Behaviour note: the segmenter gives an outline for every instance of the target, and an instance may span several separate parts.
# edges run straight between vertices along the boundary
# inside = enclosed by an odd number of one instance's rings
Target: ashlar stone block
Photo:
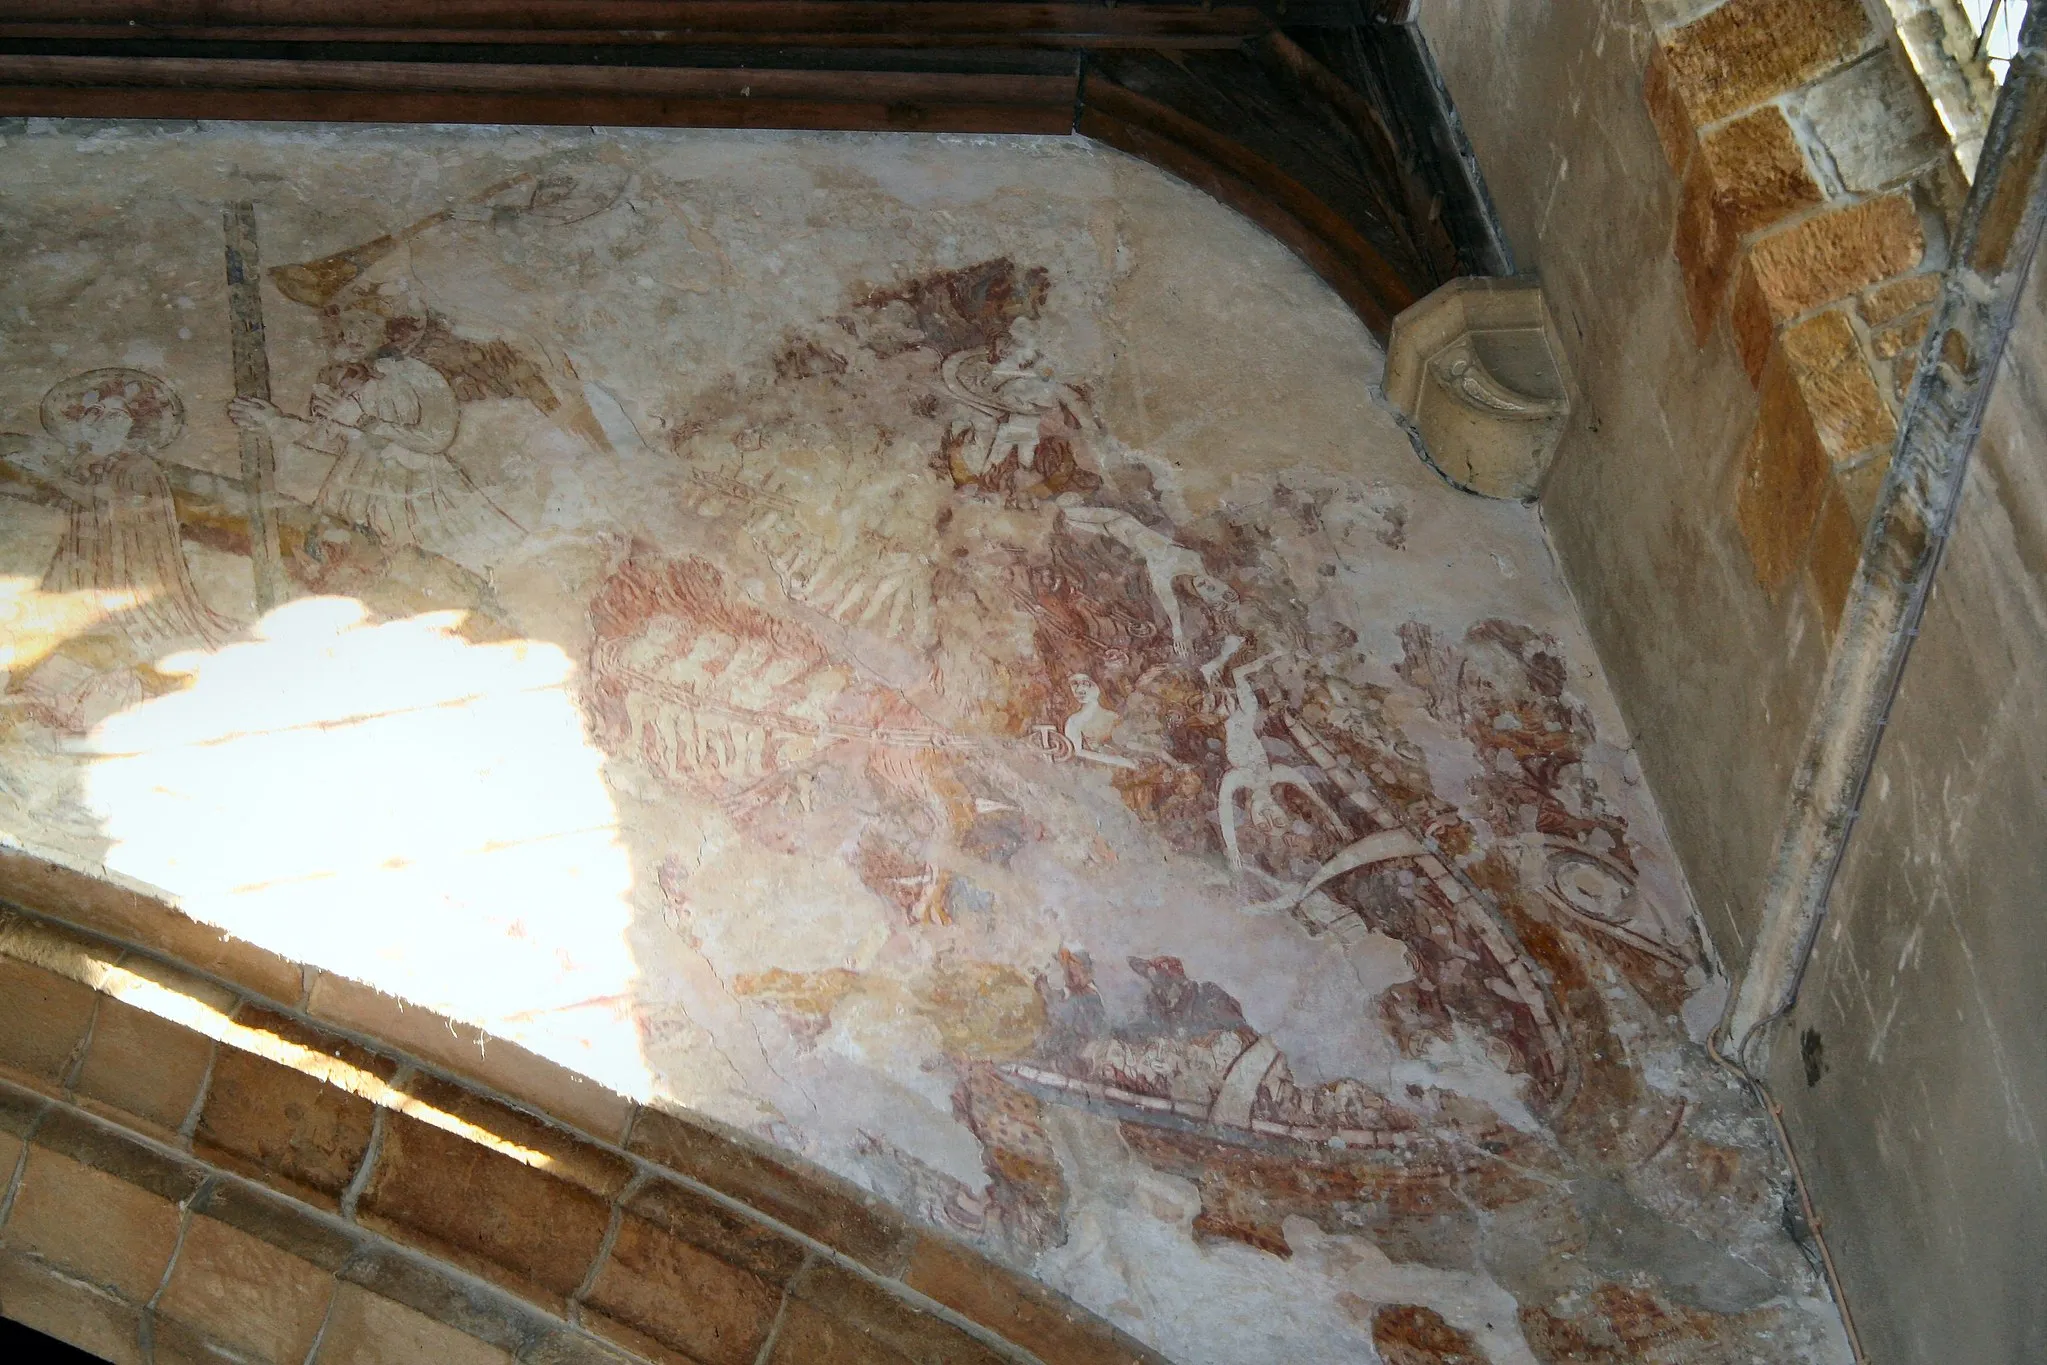
[[[1799,569],[1813,525],[1829,487],[1829,462],[1787,363],[1779,350],[1763,374],[1761,410],[1746,447],[1737,499],[1737,521],[1749,549],[1759,584],[1774,593]]]
[[[1838,630],[1859,561],[1865,530],[1853,515],[1841,490],[1831,482],[1817,518],[1807,565],[1809,586],[1830,633]]]
[[[1916,269],[1924,255],[1926,242],[1911,195],[1897,191],[1803,220],[1754,242],[1737,279],[1733,313],[1735,340],[1752,377],[1760,376],[1776,326],[1871,285]]]
[[[94,990],[46,969],[10,958],[0,957],[0,1018],[7,1019],[7,1027],[0,1030],[0,1068],[50,1089],[63,1085],[82,1051],[97,1001]]]
[[[1790,124],[1781,109],[1772,103],[1715,128],[1700,138],[1700,153],[1730,231],[1737,236],[1761,229],[1795,212],[1821,203],[1824,195],[1805,158]]]
[[[193,1359],[249,1357],[274,1362],[302,1362],[314,1344],[335,1286],[330,1273],[249,1233],[208,1217],[196,1217],[188,1230],[158,1308],[158,1361],[165,1359],[165,1348]]]
[[[647,1337],[702,1365],[747,1365],[755,1359],[772,1326],[781,1298],[780,1290],[763,1279],[683,1241],[642,1218],[630,1215],[623,1218],[608,1259],[584,1303],[583,1324],[630,1349],[642,1349],[638,1337]],[[626,1334],[611,1331],[613,1323],[627,1328]]]
[[[1685,290],[1687,308],[1697,342],[1703,347],[1722,310],[1740,241],[1721,207],[1709,165],[1701,157],[1694,157],[1682,181],[1678,199],[1672,249],[1679,266]]]
[[[910,1362],[914,1365],[1000,1365],[1004,1357],[943,1319],[915,1310],[874,1283],[838,1265],[822,1261],[809,1267],[792,1287],[792,1299],[770,1360],[776,1364],[828,1360]]]
[[[335,1298],[312,1365],[388,1365],[393,1362],[426,1362],[432,1365],[510,1365],[512,1358],[507,1352],[404,1305],[376,1295],[354,1284],[343,1284]]]
[[[111,998],[101,1001],[85,1062],[75,1084],[79,1099],[115,1110],[160,1130],[175,1133],[190,1114],[213,1054],[213,1040],[182,1025]]]
[[[155,1292],[177,1244],[184,1203],[200,1188],[197,1170],[61,1112],[45,1123],[32,1146],[3,1236],[14,1250],[31,1252],[73,1277],[133,1302],[144,1302]]]
[[[1868,16],[1859,0],[1733,0],[1669,34],[1663,42],[1673,90],[1699,126],[1720,120],[1795,87],[1856,54],[1865,44],[1870,32]]]
[[[449,1260],[558,1314],[582,1282],[602,1243],[612,1214],[608,1203],[582,1185],[563,1180],[504,1151],[403,1114],[389,1115],[376,1167],[358,1203],[358,1217],[364,1225]]]
[[[1850,459],[1873,446],[1886,445],[1896,439],[1896,422],[1872,374],[1869,361],[1844,310],[1830,309],[1785,329],[1781,343],[1816,433],[1832,462]]]
[[[1823,202],[1824,195],[1808,164],[1790,124],[1776,105],[1768,105],[1711,130],[1699,143],[1699,154],[1691,161],[1681,188],[1672,248],[1685,278],[1688,308],[1698,340],[1703,344],[1718,316],[1743,237]]]
[[[138,1307],[62,1273],[30,1256],[0,1251],[0,1315],[59,1340],[115,1365],[142,1365]]]
[[[1865,193],[1882,189],[1913,176],[1948,150],[1949,141],[1923,88],[1901,54],[1888,45],[1817,82],[1797,95],[1795,104],[1819,140],[1848,192]]]
[[[1043,1286],[940,1237],[928,1234],[920,1238],[904,1283],[1046,1360],[1069,1365],[1159,1365],[1163,1359],[1100,1321],[1077,1317]]]
[[[1910,276],[1876,286],[1863,293],[1858,306],[1861,316],[1871,327],[1878,327],[1896,320],[1932,304],[1940,292],[1941,278],[1938,274],[1928,273]]]
[[[324,1207],[333,1209],[361,1162],[374,1128],[375,1108],[371,1101],[306,1072],[238,1046],[221,1046],[194,1140],[195,1153],[264,1179]],[[391,1062],[268,1011],[245,1009],[235,1021],[283,1047],[303,1049],[314,1059],[326,1058],[388,1080],[395,1068]]]
[[[690,1120],[643,1107],[635,1121],[628,1144],[629,1150],[733,1197],[887,1275],[900,1272],[913,1237],[899,1215],[823,1172],[796,1172],[781,1160]]]
[[[1668,62],[1660,47],[1653,49],[1644,83],[1644,100],[1667,160],[1674,174],[1681,176],[1685,173],[1696,143],[1696,129],[1674,86]]]

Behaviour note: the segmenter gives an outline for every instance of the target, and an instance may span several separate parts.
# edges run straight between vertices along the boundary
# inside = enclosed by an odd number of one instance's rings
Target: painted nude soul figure
[[[1235,872],[1245,870],[1238,843],[1236,803],[1240,793],[1247,798],[1251,821],[1260,831],[1282,828],[1293,819],[1277,797],[1279,787],[1290,786],[1302,793],[1334,831],[1347,837],[1351,831],[1317,791],[1308,775],[1296,768],[1272,763],[1259,730],[1263,712],[1252,677],[1275,660],[1277,652],[1270,652],[1231,671],[1231,688],[1222,694],[1226,756],[1229,766],[1219,786],[1217,816],[1230,866]]]
[[[1062,732],[1072,751],[1072,756],[1113,767],[1134,769],[1139,765],[1132,759],[1104,751],[1104,746],[1110,742],[1120,717],[1102,703],[1102,693],[1099,684],[1088,674],[1076,673],[1068,681],[1068,685],[1080,707],[1064,721]]]
[[[1198,598],[1212,607],[1221,607],[1236,602],[1236,591],[1207,571],[1201,555],[1127,513],[1115,509],[1085,505],[1072,505],[1062,508],[1063,523],[1076,534],[1102,536],[1125,547],[1143,563],[1151,590],[1168,622],[1176,650],[1185,652],[1190,641],[1178,595],[1183,579]]]

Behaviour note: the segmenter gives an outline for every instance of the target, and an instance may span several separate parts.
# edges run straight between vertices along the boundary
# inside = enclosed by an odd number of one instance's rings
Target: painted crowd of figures
[[[996,259],[870,289],[838,316],[785,338],[771,365],[671,420],[668,451],[701,543],[659,546],[629,528],[590,594],[584,701],[597,742],[676,798],[710,805],[768,849],[841,848],[905,934],[944,934],[1005,908],[987,889],[1022,850],[1049,839],[1048,790],[1105,792],[1173,856],[1226,879],[1242,911],[1347,943],[1375,935],[1403,949],[1412,974],[1372,1003],[1405,1057],[1474,1046],[1519,1087],[1534,1129],[1465,1094],[1416,1084],[1390,1093],[1355,1076],[1297,1084],[1287,1056],[1235,998],[1166,955],[1099,965],[1077,944],[1040,972],[1019,1009],[1034,1025],[1006,1055],[957,1053],[955,1111],[983,1146],[987,1183],[973,1189],[872,1138],[911,1202],[955,1229],[1022,1256],[1060,1243],[1070,1193],[1046,1125],[1050,1105],[1110,1116],[1142,1159],[1200,1189],[1199,1233],[1287,1255],[1286,1218],[1372,1236],[1397,1257],[1469,1266],[1489,1216],[1510,1208],[1574,1238],[1561,1176],[1667,1167],[1748,1208],[1768,1194],[1685,1121],[1683,1102],[1643,1085],[1620,1034],[1669,1019],[1702,976],[1689,926],[1642,891],[1626,821],[1587,770],[1593,720],[1571,696],[1556,642],[1525,626],[1489,618],[1457,632],[1408,621],[1391,672],[1363,660],[1340,610],[1308,607],[1266,548],[1276,534],[1327,538],[1335,518],[1361,519],[1397,550],[1404,513],[1331,485],[1279,486],[1262,506],[1177,519],[1149,464],[1105,430],[1086,380],[1061,373],[1038,335],[1055,284],[1045,271]],[[424,301],[402,270],[406,240],[463,219],[449,214],[270,276],[281,297],[318,312],[326,359],[300,413],[255,396],[231,400],[232,423],[321,472],[316,497],[271,508],[292,593],[345,592],[390,615],[455,600],[510,633],[487,574],[525,528],[455,455],[466,406],[517,404],[593,453],[611,450],[572,362],[548,340],[465,330]],[[185,406],[167,379],[135,369],[99,369],[60,381],[42,401],[42,435],[14,437],[0,466],[0,492],[64,509],[69,523],[42,586],[126,596],[106,623],[11,677],[7,700],[17,713],[72,735],[170,685],[151,665],[179,649],[219,646],[244,625],[201,597],[185,548],[251,556],[249,488],[178,460]],[[624,178],[598,167],[514,178],[467,206],[571,225],[610,207]],[[752,984],[751,1003],[786,1015],[799,1039],[858,981],[780,973]],[[787,413],[844,409],[857,386],[868,406],[833,485]],[[1419,716],[1474,756],[1467,790],[1436,791],[1422,747],[1395,715]],[[1612,1311],[1531,1306],[1523,1330],[1562,1343],[1614,1329]],[[1144,1006],[1119,1016],[1099,989],[1101,972],[1134,973]],[[1675,1342],[1717,1335],[1637,1285]]]

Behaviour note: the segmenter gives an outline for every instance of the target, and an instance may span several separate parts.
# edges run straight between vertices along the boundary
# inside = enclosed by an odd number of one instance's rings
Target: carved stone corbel
[[[1448,282],[1395,318],[1388,343],[1384,393],[1415,431],[1428,459],[1457,486],[1490,497],[1527,500],[1537,496],[1570,413],[1570,383],[1557,333],[1536,280],[1469,277]]]

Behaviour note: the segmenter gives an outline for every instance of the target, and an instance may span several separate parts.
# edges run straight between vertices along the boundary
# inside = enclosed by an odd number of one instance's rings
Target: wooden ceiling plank
[[[953,0],[0,0],[0,116],[921,131],[1089,135],[1152,162],[1235,207],[1297,251],[1381,337],[1401,309],[1439,282],[1451,253],[1393,116],[1292,40],[1254,4],[1065,3]],[[1341,23],[1353,42],[1372,41],[1356,0],[1290,0],[1287,22]]]
[[[1056,45],[1230,46],[1273,26],[1254,5],[973,3],[960,0],[572,0],[550,5],[509,3],[505,0],[439,0],[431,5],[375,0],[10,0],[0,18],[0,38],[173,38],[190,40],[492,42],[579,41],[719,44],[802,41],[832,45],[1015,42]]]
[[[705,98],[818,99],[891,102],[900,100],[1045,106],[1065,110],[1070,124],[1075,82],[1071,76],[994,73],[845,70],[798,70],[746,67],[709,68],[560,65],[41,56],[0,55],[0,85],[38,87],[247,89],[428,92]]]
[[[1045,106],[905,101],[900,102],[532,94],[473,91],[413,91],[163,88],[109,86],[29,87],[0,85],[0,116],[308,122],[437,123],[605,127],[655,127],[1057,135],[1069,131],[1072,111]]]

